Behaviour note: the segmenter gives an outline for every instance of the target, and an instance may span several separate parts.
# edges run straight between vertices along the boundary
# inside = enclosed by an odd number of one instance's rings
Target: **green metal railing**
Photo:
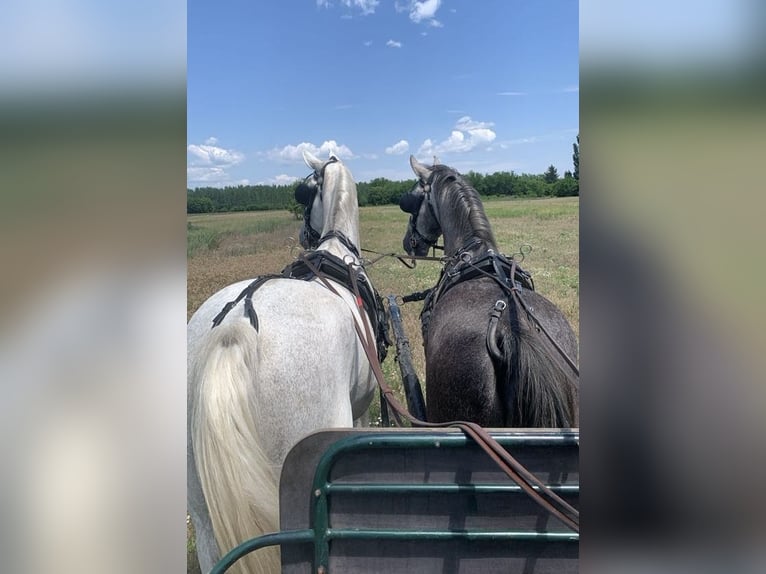
[[[260,536],[242,543],[226,554],[211,571],[211,574],[221,574],[246,554],[268,546],[292,544],[314,544],[314,572],[327,573],[331,540],[397,540],[476,541],[483,540],[502,541],[579,542],[579,534],[571,532],[502,531],[373,529],[331,528],[329,505],[332,494],[404,494],[411,493],[444,494],[508,493],[523,492],[519,486],[507,483],[466,485],[458,484],[333,483],[330,479],[332,468],[339,458],[353,452],[383,449],[463,448],[473,445],[473,441],[461,433],[429,432],[408,433],[375,433],[355,435],[339,440],[331,445],[318,461],[312,486],[313,508],[313,528],[285,531]],[[503,446],[564,446],[577,444],[580,435],[576,430],[552,434],[497,433],[492,436]],[[579,494],[579,485],[555,485],[548,487],[559,493]]]

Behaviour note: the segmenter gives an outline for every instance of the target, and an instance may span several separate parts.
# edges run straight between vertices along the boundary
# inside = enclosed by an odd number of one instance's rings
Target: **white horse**
[[[208,572],[222,555],[246,539],[278,530],[278,479],[286,454],[300,439],[319,428],[350,427],[363,420],[374,395],[375,380],[355,327],[370,319],[357,309],[354,295],[341,283],[333,282],[337,295],[318,279],[307,281],[284,278],[269,279],[252,294],[250,315],[244,298],[233,306],[218,325],[212,328],[214,318],[253,281],[242,281],[222,289],[202,304],[188,323],[188,507],[196,532],[197,551],[203,573]],[[323,220],[319,248],[347,262],[360,265],[357,187],[348,168],[333,155],[326,163],[304,151],[304,160],[314,171],[309,183],[318,189],[312,222],[321,214]],[[235,566],[240,572],[269,573],[280,571],[279,550],[272,548],[253,552]],[[252,310],[258,317],[253,324]]]

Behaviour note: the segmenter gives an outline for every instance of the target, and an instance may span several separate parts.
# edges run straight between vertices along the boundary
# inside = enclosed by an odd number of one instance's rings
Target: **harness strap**
[[[295,279],[307,281],[317,277],[333,294],[340,295],[328,278],[346,286],[351,291],[351,282],[358,280],[358,271],[349,266],[339,258],[330,253],[322,251],[301,252],[296,261],[284,268],[280,275],[272,274],[259,277],[252,282],[233,300],[225,304],[223,308],[213,320],[213,328],[219,325],[230,311],[241,301],[245,299],[244,311],[252,327],[259,331],[259,324],[257,314],[252,303],[252,297],[256,290],[269,280],[277,278]],[[376,335],[377,352],[381,361],[387,356],[387,349],[391,344],[388,332],[388,322],[382,300],[369,281],[363,280],[360,299],[363,305],[362,309],[368,317]]]
[[[332,238],[336,238],[350,251],[355,255],[357,259],[361,259],[361,256],[357,248],[346,235],[342,232],[338,230],[331,230],[319,239],[318,242],[320,244],[327,240]]]
[[[500,284],[504,291],[510,295],[522,308],[528,317],[532,319],[538,329],[545,335],[548,340],[562,357],[577,376],[579,377],[579,369],[575,363],[557,342],[539,320],[531,311],[524,301],[520,294],[520,289],[515,283],[510,287],[502,283],[497,277],[477,268],[480,273],[493,279]],[[516,260],[512,260],[511,271],[511,277],[513,278],[517,270]]]
[[[534,291],[534,284],[531,276],[518,265],[515,259],[510,259],[510,272],[507,277],[501,266],[509,264],[507,259],[494,253],[490,254],[476,262],[465,260],[465,266],[451,271],[443,270],[437,286],[433,290],[433,294],[424,306],[423,313],[434,306],[438,299],[451,288],[459,283],[482,276],[491,279],[497,283],[503,291],[516,301],[562,357],[571,369],[579,376],[579,368],[531,311],[521,296],[519,284]],[[493,273],[489,273],[482,268],[487,262],[491,262]],[[427,298],[432,294],[427,291],[410,295],[403,301],[418,300],[408,298],[425,292]]]
[[[537,318],[530,310],[517,290],[513,289],[513,296],[518,303],[519,303],[526,313],[534,322],[539,329],[543,332],[548,340],[556,349],[577,376],[579,377],[579,368],[552,336]]]
[[[255,291],[267,281],[274,278],[281,277],[278,275],[265,275],[256,279],[247,286],[239,295],[235,300],[228,302],[213,320],[213,328],[218,326],[233,307],[245,297],[245,313],[248,317],[251,324],[257,333],[259,326],[258,319],[252,304],[252,296]]]

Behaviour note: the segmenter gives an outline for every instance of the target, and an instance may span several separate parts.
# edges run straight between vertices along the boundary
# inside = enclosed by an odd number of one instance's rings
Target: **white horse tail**
[[[217,543],[222,555],[247,539],[278,530],[278,492],[277,481],[269,461],[261,446],[256,425],[259,418],[259,406],[255,398],[257,355],[257,333],[248,323],[222,324],[213,329],[193,368],[192,378],[196,392],[191,424],[194,455],[201,484],[210,514]],[[252,574],[272,574],[280,571],[280,554],[277,548],[266,548],[250,554],[238,562],[231,571]]]

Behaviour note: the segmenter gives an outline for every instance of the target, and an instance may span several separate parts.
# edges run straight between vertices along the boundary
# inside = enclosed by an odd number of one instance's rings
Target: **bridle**
[[[357,259],[362,259],[359,250],[345,234],[337,230],[331,230],[324,235],[320,235],[320,232],[311,226],[311,213],[317,193],[322,201],[324,174],[325,170],[330,163],[335,163],[340,160],[333,155],[323,166],[319,172],[315,171],[307,176],[295,190],[296,201],[304,205],[304,227],[306,231],[306,241],[307,249],[313,250],[318,248],[320,244],[329,239],[336,238],[351,252],[355,255]]]
[[[426,201],[431,216],[441,230],[441,223],[431,200],[431,187],[434,176],[433,172],[427,181],[419,180],[418,187],[422,190],[423,194],[420,198],[416,206],[412,210],[409,222],[410,240],[410,244],[414,253],[417,246],[424,243],[430,248],[435,248],[440,233],[433,239],[429,238],[418,230],[418,218],[423,201]]]
[[[320,232],[311,226],[311,213],[317,193],[322,200],[322,189],[324,178],[324,172],[329,164],[339,162],[338,158],[334,156],[330,156],[329,160],[325,163],[319,172],[315,171],[305,177],[302,183],[298,185],[295,191],[295,198],[297,202],[305,206],[303,216],[305,229],[307,234],[306,241],[308,249],[315,249],[324,239],[320,234]],[[356,251],[355,247],[352,251]]]

